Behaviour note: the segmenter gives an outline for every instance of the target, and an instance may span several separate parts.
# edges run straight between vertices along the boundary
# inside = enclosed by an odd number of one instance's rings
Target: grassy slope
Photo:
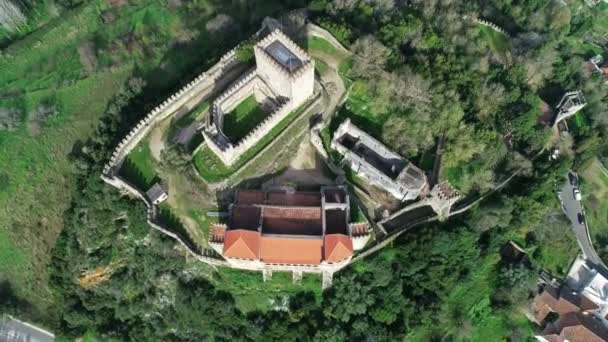
[[[502,57],[504,61],[507,61],[509,57],[509,53],[510,45],[508,38],[505,34],[496,31],[485,25],[480,25],[480,31],[483,38],[488,41],[489,45],[493,52]]]
[[[52,119],[48,126],[39,136],[31,137],[24,126],[12,133],[0,133],[0,163],[10,178],[10,187],[0,194],[0,231],[9,228],[9,232],[4,231],[3,235],[13,237],[12,241],[20,242],[3,241],[6,244],[21,247],[21,266],[10,263],[0,263],[0,274],[12,279],[24,294],[29,293],[35,299],[48,303],[49,299],[46,290],[46,265],[52,246],[62,227],[63,212],[70,207],[71,194],[75,187],[74,179],[69,176],[72,171],[68,158],[74,144],[91,133],[95,127],[91,123],[98,119],[116,90],[125,80],[129,73],[129,68],[113,73],[102,73],[57,90],[57,97],[61,110],[58,116]],[[0,260],[4,259],[5,249],[0,249]],[[42,296],[36,299],[36,293]]]
[[[64,211],[70,207],[71,194],[77,189],[68,157],[75,144],[88,138],[96,128],[95,124],[106,109],[108,103],[132,73],[135,58],[122,61],[121,66],[92,73],[86,72],[81,64],[78,49],[84,42],[92,40],[93,36],[101,31],[108,34],[109,27],[102,24],[99,13],[107,4],[100,0],[70,11],[23,39],[9,46],[0,58],[0,97],[9,100],[0,102],[0,106],[14,106],[16,102],[25,113],[34,108],[41,102],[50,100],[55,103],[58,114],[49,120],[38,136],[31,136],[23,125],[15,132],[0,132],[0,161],[5,175],[9,176],[9,185],[0,189],[0,246],[0,260],[11,260],[0,264],[0,281],[9,278],[18,295],[32,302],[44,314],[53,300],[47,288],[47,266],[53,244],[63,225]],[[138,20],[127,11],[124,19],[118,18],[113,27],[120,26],[123,21],[130,22],[123,30],[137,29]],[[158,4],[153,4],[154,9],[158,11]],[[150,61],[147,65],[153,66],[154,62]]]
[[[321,279],[319,275],[311,274],[304,275],[301,284],[292,284],[292,274],[289,272],[273,272],[271,279],[262,283],[262,273],[258,272],[229,269],[226,268],[217,273],[217,281],[219,281],[223,289],[228,290],[235,298],[236,303],[240,310],[246,313],[256,311],[267,311],[272,309],[273,305],[280,305],[282,301],[283,297],[293,295],[299,292],[308,291],[313,292],[319,304],[321,301]]]

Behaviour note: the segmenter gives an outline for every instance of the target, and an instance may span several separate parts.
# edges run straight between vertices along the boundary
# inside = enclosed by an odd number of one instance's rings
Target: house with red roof
[[[532,301],[530,309],[530,318],[538,324],[543,331],[536,336],[536,340],[544,342],[608,341],[608,275],[604,269],[596,266],[579,257],[575,261],[563,282],[555,280],[542,284],[539,294]]]
[[[209,242],[212,247],[235,268],[254,270],[271,270],[305,272],[332,273],[346,266],[352,258],[355,250],[361,249],[372,236],[367,222],[350,223],[350,200],[346,188],[339,186],[321,188],[319,192],[240,190],[236,191],[235,202],[230,205],[227,225],[216,224],[211,227]]]

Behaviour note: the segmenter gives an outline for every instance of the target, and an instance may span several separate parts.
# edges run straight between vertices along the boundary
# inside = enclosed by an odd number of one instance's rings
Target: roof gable
[[[353,255],[353,247],[352,240],[348,236],[341,234],[331,234],[325,236],[324,253],[324,257],[325,261],[330,262],[338,262],[347,259]]]
[[[225,234],[224,243],[224,256],[228,257],[246,259],[259,259],[260,241],[260,233],[256,231],[252,231],[241,229],[227,231]]]

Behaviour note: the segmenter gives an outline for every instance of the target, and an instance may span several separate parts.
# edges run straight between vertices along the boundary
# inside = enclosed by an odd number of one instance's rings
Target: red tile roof
[[[240,229],[226,231],[225,235],[223,256],[244,259],[252,259],[256,260],[259,259],[260,243],[260,232]]]
[[[536,296],[533,302],[532,309],[535,318],[539,324],[542,324],[549,313],[554,312],[562,315],[571,312],[593,310],[598,308],[598,306],[585,296],[581,294],[574,294],[566,288],[562,288],[557,294],[558,290],[548,285],[547,285],[542,293]]]
[[[591,313],[583,312],[570,312],[559,316],[559,320],[554,324],[548,326],[545,330],[545,336],[549,336],[552,340],[561,341],[586,342],[595,342],[606,341],[608,338],[608,329],[596,318]]]
[[[318,192],[284,192],[272,191],[268,193],[268,205],[294,206],[321,206],[321,194]]]
[[[237,199],[236,203],[241,205],[246,204],[264,204],[265,200],[265,192],[256,190],[239,190],[237,195]]]
[[[260,259],[267,263],[294,264],[319,265],[322,259],[322,248],[323,240],[319,238],[299,238],[275,236],[262,236],[261,240]]]
[[[353,254],[353,247],[352,240],[348,236],[341,234],[332,234],[330,235],[326,235],[324,239],[324,259],[328,262],[333,263],[342,261],[352,256]]]
[[[263,218],[262,225],[262,233],[269,234],[281,234],[304,235],[322,235],[322,226],[321,207],[303,208],[290,208],[264,207],[262,214]]]
[[[260,207],[251,206],[245,205],[239,205],[232,207],[231,211],[230,224],[230,229],[246,229],[255,230],[259,227],[261,211]]]

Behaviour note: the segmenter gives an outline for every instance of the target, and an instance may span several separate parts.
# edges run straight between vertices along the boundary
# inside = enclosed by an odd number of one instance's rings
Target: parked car
[[[578,186],[578,177],[574,172],[570,171],[568,174],[569,181],[572,186]]]
[[[581,224],[581,225],[585,223],[585,219],[583,214],[582,213],[578,213],[577,216],[579,224]]]
[[[582,198],[580,191],[578,188],[575,188],[573,191],[573,196],[575,200],[580,201]]]

